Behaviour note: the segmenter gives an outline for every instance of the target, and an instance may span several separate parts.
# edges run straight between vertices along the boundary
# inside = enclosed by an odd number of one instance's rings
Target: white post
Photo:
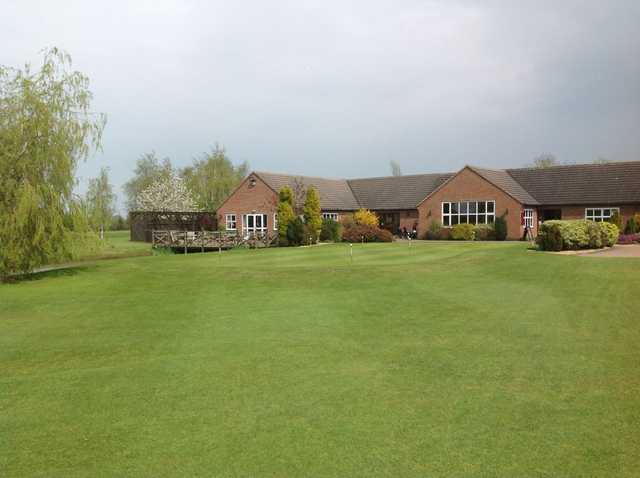
[[[352,243],[348,244],[350,245],[350,260],[352,264],[353,261],[353,245]]]

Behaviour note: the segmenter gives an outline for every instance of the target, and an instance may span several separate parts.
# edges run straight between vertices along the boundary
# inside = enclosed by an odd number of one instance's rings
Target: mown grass
[[[151,255],[152,251],[151,245],[147,243],[130,241],[130,233],[127,229],[120,231],[105,231],[104,241],[97,240],[95,244],[91,244],[91,247],[80,247],[74,253],[74,261],[85,261],[120,258]]]
[[[143,257],[101,262],[73,271],[0,287],[0,476],[636,476],[640,465],[640,296],[639,260],[555,256],[530,252],[521,244],[418,243],[355,245],[353,264],[346,245],[291,249],[239,250],[218,253]]]

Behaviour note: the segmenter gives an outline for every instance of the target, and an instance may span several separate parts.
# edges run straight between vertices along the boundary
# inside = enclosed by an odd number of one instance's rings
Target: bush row
[[[550,251],[572,250],[601,248],[607,246],[609,247],[614,245],[618,239],[619,231],[618,227],[614,224],[607,222],[596,222],[585,220],[551,220],[543,223],[540,227],[536,241],[540,249]]]
[[[426,234],[425,238],[429,240],[447,240],[447,239],[472,241],[505,240],[507,236],[506,220],[501,217],[497,217],[494,224],[458,224],[450,228],[445,228],[437,221],[432,221]]]

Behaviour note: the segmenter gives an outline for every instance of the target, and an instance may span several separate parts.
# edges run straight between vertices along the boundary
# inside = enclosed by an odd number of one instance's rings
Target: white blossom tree
[[[183,179],[172,173],[167,177],[162,178],[156,181],[147,188],[141,192],[137,199],[137,208],[141,211],[158,211],[191,212],[199,210],[191,193],[184,183]]]

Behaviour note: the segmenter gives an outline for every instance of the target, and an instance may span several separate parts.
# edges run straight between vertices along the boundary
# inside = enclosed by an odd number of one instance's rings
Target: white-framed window
[[[322,214],[322,218],[325,219],[332,219],[330,220],[338,221],[339,217],[338,213],[324,212]]]
[[[234,214],[226,214],[225,217],[225,222],[226,230],[236,230],[237,228],[236,215]]]
[[[273,231],[278,230],[277,213],[274,213],[273,216]]]
[[[243,228],[243,232],[247,235],[251,233],[263,233],[267,232],[267,214],[257,213],[253,213],[251,214],[244,214],[242,217]]]
[[[534,224],[534,210],[532,209],[524,209],[523,212],[523,216],[524,222],[523,227],[527,227],[532,229]]]
[[[609,208],[585,208],[585,219],[594,221],[599,222],[605,221],[611,218],[611,217],[615,212],[619,213],[619,207],[611,207]]]
[[[472,224],[492,224],[495,220],[495,200],[487,201],[474,201],[442,202],[442,223],[444,227],[450,227],[459,224],[469,223]]]

